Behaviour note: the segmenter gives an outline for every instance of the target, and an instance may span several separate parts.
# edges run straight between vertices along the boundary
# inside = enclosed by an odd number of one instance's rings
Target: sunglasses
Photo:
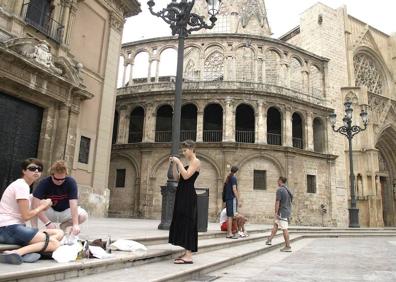
[[[63,181],[67,178],[56,178],[56,177],[52,175],[52,178],[56,181]]]
[[[28,170],[32,172],[35,172],[37,170],[38,172],[42,172],[43,168],[38,166],[29,166],[31,167],[27,167],[27,171]]]

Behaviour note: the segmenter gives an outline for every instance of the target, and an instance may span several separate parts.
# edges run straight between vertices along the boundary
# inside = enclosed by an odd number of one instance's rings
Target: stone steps
[[[161,237],[161,244],[152,244],[160,238],[152,238],[152,241],[146,240],[148,244],[148,252],[144,254],[140,254],[125,252],[114,252],[115,257],[110,259],[103,260],[89,259],[85,259],[71,263],[59,264],[52,261],[40,261],[34,264],[23,264],[23,267],[11,265],[7,266],[7,270],[0,273],[0,281],[55,281],[78,277],[120,269],[144,264],[153,263],[162,260],[170,260],[180,255],[183,248],[173,246],[166,244],[168,237]],[[225,233],[218,233],[206,234],[199,237],[199,253],[214,252],[218,250],[265,240],[270,232],[263,233],[251,232],[249,237],[237,239],[225,239]]]
[[[274,241],[273,247],[265,246],[264,241],[270,232],[249,231],[250,237],[241,239],[225,239],[225,232],[213,232],[199,235],[199,253],[193,257],[198,262],[193,265],[173,266],[172,259],[181,254],[182,248],[167,245],[167,236],[160,236],[136,240],[148,246],[148,251],[144,254],[134,254],[123,252],[114,252],[115,258],[103,260],[90,259],[64,264],[59,264],[52,261],[40,261],[34,264],[24,264],[20,266],[7,265],[6,269],[0,271],[0,281],[20,281],[39,282],[65,280],[69,281],[77,277],[86,281],[99,281],[106,276],[108,272],[117,275],[123,272],[128,272],[138,270],[143,274],[154,271],[158,267],[173,270],[169,273],[162,273],[158,276],[148,276],[138,280],[133,279],[133,281],[183,281],[202,274],[214,271],[224,266],[228,266],[250,257],[264,253],[283,244],[283,240],[280,231]],[[384,236],[388,237],[396,236],[396,230],[368,229],[327,229],[293,228],[290,232],[292,240],[307,238],[366,237],[370,236],[377,237]],[[217,257],[228,250],[232,250],[232,253],[227,253],[224,258]],[[215,261],[210,258],[217,258]],[[116,278],[111,280],[118,281]]]

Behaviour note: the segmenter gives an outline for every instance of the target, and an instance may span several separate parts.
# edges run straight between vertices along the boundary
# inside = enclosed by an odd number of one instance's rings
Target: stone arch
[[[176,76],[177,58],[177,48],[164,46],[159,52],[158,52],[160,60],[158,66],[159,70],[158,72],[160,77],[169,77]]]
[[[289,63],[289,70],[290,84],[290,88],[300,91],[303,89],[303,77],[302,73],[303,69],[303,64],[301,61],[301,59],[294,55],[293,54],[290,58]]]
[[[120,153],[116,152],[111,154],[111,161],[114,158],[125,158],[129,160],[132,164],[137,174],[137,177],[140,178],[140,168],[139,164],[135,158],[129,155],[124,153]]]
[[[255,61],[256,55],[253,48],[244,46],[240,46],[242,47],[237,48],[235,53],[236,55],[236,64],[235,69],[237,70],[236,75],[236,80],[239,81],[247,82],[251,82],[255,81],[256,70],[255,69]]]
[[[109,181],[108,186],[110,190],[109,214],[114,216],[131,217],[135,215],[138,207],[139,187],[138,183],[139,177],[139,170],[137,169],[136,162],[129,156],[121,154],[113,154],[111,158],[109,173]],[[117,187],[116,183],[117,173],[121,173],[124,177],[123,186]]]
[[[213,48],[205,58],[204,63],[204,80],[223,80],[224,78],[225,66],[225,59],[224,52],[215,48]]]
[[[215,49],[219,48],[223,53],[225,52],[225,48],[221,43],[213,42],[211,43],[209,43],[203,50],[203,52],[206,54],[207,53],[209,49]],[[209,52],[210,54],[210,51]]]
[[[256,158],[262,158],[267,159],[274,163],[275,165],[281,173],[282,175],[286,175],[285,172],[285,170],[283,166],[280,161],[276,158],[268,154],[264,153],[258,153],[260,154],[255,153],[257,154],[252,154],[246,157],[241,161],[238,164],[239,169],[240,167],[240,171],[242,170],[244,165],[249,161]]]
[[[172,49],[176,51],[177,53],[177,49],[178,50],[176,45],[168,43],[163,46],[157,51],[159,56],[161,56],[161,55],[164,51],[168,49]]]
[[[396,128],[393,124],[385,125],[381,131],[376,142],[376,147],[379,151],[379,155],[383,158],[385,169],[388,174],[380,175],[380,187],[376,188],[378,189],[382,199],[384,226],[396,226],[396,205],[394,187],[396,184]]]
[[[257,58],[257,54],[258,52],[254,45],[250,44],[251,45],[247,45],[246,43],[241,43],[237,45],[233,48],[237,51],[238,49],[245,48],[250,49],[253,53],[254,54],[253,59],[256,59]]]
[[[323,79],[323,71],[316,65],[310,65],[309,70],[309,87],[310,85],[309,93],[311,93],[316,96],[321,96],[323,92],[323,84],[324,86]]]
[[[265,53],[265,82],[268,84],[278,85],[282,82],[280,80],[281,74],[281,61],[282,55],[280,55],[276,49],[267,49]]]
[[[195,44],[185,48],[184,54],[185,58],[184,63],[184,76],[186,80],[190,80],[195,81],[200,79],[201,73],[201,59],[202,53],[201,48],[197,47]]]
[[[370,48],[366,47],[360,47],[355,50],[353,57],[353,62],[354,72],[355,86],[366,86],[369,92],[386,96],[389,94],[389,90],[391,86],[392,77],[389,70],[386,66],[386,64],[382,57]],[[364,72],[370,71],[370,75],[366,76],[368,75]],[[375,76],[380,77],[376,79]]]

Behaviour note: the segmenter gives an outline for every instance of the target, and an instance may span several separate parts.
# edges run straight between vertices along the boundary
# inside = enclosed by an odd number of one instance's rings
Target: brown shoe
[[[286,247],[286,246],[282,248],[279,250],[282,252],[292,252],[292,251],[291,247]]]

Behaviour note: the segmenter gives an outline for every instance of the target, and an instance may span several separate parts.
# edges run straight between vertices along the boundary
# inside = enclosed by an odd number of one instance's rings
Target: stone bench
[[[5,244],[0,244],[0,252],[2,252],[8,250],[12,250],[20,248],[22,246],[17,245]]]

